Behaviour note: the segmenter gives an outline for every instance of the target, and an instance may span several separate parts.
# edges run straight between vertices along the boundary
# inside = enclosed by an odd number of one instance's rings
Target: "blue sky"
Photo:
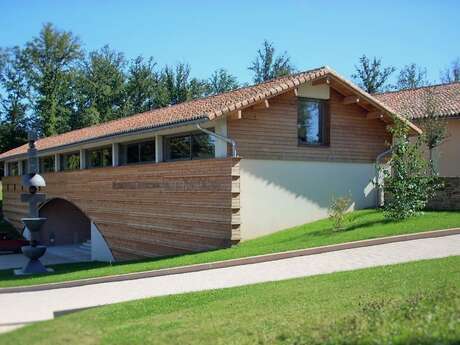
[[[278,50],[288,52],[298,70],[303,70],[324,65],[329,65],[348,78],[361,54],[381,57],[385,64],[401,66],[415,61],[429,70],[429,80],[439,79],[439,71],[460,55],[460,27],[458,20],[460,0],[429,1],[425,0],[409,1],[292,1],[288,0],[280,1],[265,0],[259,1],[180,1],[176,0],[162,1],[112,1],[96,0],[90,1],[0,0],[0,47],[21,45],[38,33],[43,23],[51,22],[61,29],[72,31],[79,36],[86,50],[97,49],[106,44],[124,53],[129,58],[139,55],[152,56],[160,65],[187,62],[191,64],[193,76],[204,78],[209,76],[215,69],[223,67],[238,77],[240,81],[251,81],[251,73],[246,69],[264,39],[273,41]]]

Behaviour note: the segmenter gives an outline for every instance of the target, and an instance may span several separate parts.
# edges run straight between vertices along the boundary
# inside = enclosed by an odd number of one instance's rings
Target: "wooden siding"
[[[367,119],[366,115],[368,111],[355,104],[343,105],[344,96],[331,88],[330,106],[330,147],[317,147],[299,146],[297,136],[297,99],[292,91],[269,100],[269,108],[253,107],[243,110],[241,119],[228,119],[228,133],[231,138],[235,139],[238,145],[238,151],[240,158],[255,159],[280,160],[305,160],[351,162],[373,162],[378,154],[386,150],[391,139],[386,129],[386,124],[378,119]]]
[[[103,235],[116,259],[122,260],[179,254],[225,247],[239,240],[239,159],[219,159],[135,165],[44,174],[47,184],[43,191],[47,194],[47,199],[62,198],[70,201],[80,208],[97,226]],[[19,177],[4,177],[3,182],[4,201],[3,210],[5,215],[16,227],[21,228],[20,218],[26,216],[28,206],[18,201],[22,190]]]

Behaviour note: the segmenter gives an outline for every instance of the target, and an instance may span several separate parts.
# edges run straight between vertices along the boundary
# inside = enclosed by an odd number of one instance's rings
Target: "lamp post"
[[[39,232],[42,226],[47,219],[39,216],[38,205],[46,200],[46,194],[38,192],[39,188],[46,186],[44,178],[38,174],[38,165],[37,150],[35,146],[36,136],[34,132],[29,132],[28,139],[29,146],[28,153],[28,173],[22,176],[22,185],[27,188],[28,193],[21,193],[21,201],[29,204],[29,217],[20,219],[30,232],[31,236],[30,245],[21,247],[23,253],[29,260],[27,264],[22,268],[14,271],[16,275],[26,275],[52,272],[52,269],[44,267],[39,258],[43,256],[46,251],[46,247],[38,244]]]

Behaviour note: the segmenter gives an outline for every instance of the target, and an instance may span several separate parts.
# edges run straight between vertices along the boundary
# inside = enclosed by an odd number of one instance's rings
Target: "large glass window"
[[[76,152],[74,153],[65,154],[61,155],[61,170],[75,170],[80,169],[80,153]]]
[[[166,160],[179,160],[202,159],[215,158],[215,141],[214,137],[207,135],[209,134],[199,132],[201,133],[193,133],[185,135],[178,135],[165,137],[165,156]]]
[[[129,164],[143,162],[152,162],[156,160],[155,149],[155,141],[146,141],[144,142],[134,143],[126,145],[126,163]]]
[[[55,169],[55,156],[53,155],[50,156],[42,157],[39,158],[40,170],[41,173],[53,172]]]
[[[104,147],[106,148],[101,148],[89,150],[87,152],[88,167],[90,168],[101,167],[105,167],[112,166],[112,148],[110,147]]]
[[[26,175],[28,172],[28,160],[24,160],[21,162],[22,166],[22,175]]]
[[[10,176],[18,176],[19,174],[19,163],[17,162],[12,162],[8,163],[8,171]]]
[[[328,145],[328,134],[329,136],[327,125],[328,116],[327,111],[327,101],[323,100],[299,98],[298,105],[298,139],[300,144],[313,145]]]

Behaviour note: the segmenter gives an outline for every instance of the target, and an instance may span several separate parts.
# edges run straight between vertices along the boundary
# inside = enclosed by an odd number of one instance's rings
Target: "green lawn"
[[[226,289],[141,300],[86,310],[29,326],[0,336],[0,344],[167,344],[367,344],[460,344],[460,256],[448,258],[389,266]]]
[[[296,227],[253,240],[247,241],[227,249],[160,259],[153,259],[135,262],[121,263],[110,265],[102,263],[90,263],[54,265],[55,273],[46,275],[31,277],[15,277],[11,270],[0,271],[0,287],[18,286],[56,282],[111,275],[135,272],[217,261],[312,247],[380,237],[446,228],[460,227],[460,212],[427,212],[420,216],[396,223],[385,220],[381,211],[375,210],[361,210],[349,214],[347,227],[344,231],[336,232],[331,229],[331,222],[327,219]]]

